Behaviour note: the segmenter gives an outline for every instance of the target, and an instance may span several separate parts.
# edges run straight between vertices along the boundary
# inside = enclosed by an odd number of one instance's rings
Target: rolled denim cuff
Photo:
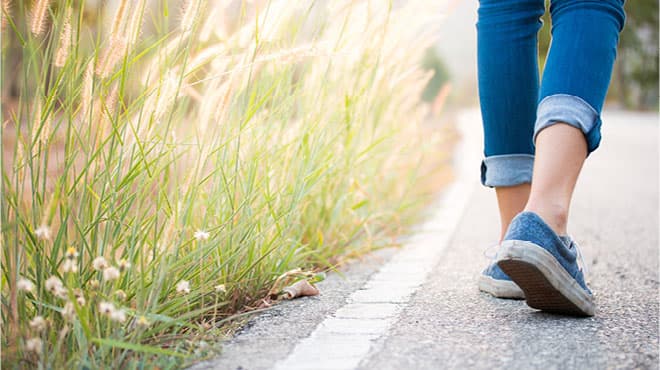
[[[493,187],[500,187],[513,186],[525,183],[531,183],[533,168],[534,156],[530,154],[508,154],[502,155],[489,156],[482,161],[481,168],[481,181],[484,186]]]
[[[598,147],[600,140],[600,120],[599,113],[588,103],[578,96],[563,94],[557,94],[545,97],[538,105],[534,133],[534,143],[539,132],[548,127],[558,123],[564,123],[579,129],[583,132],[587,141],[589,154]]]

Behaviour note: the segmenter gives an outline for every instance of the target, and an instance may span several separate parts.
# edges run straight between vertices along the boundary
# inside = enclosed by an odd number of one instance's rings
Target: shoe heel
[[[576,287],[574,281],[554,259],[554,257],[542,248],[532,243],[517,241],[506,241],[502,246],[497,262],[498,266],[523,290],[527,305],[533,308],[553,313],[577,316],[594,316],[594,306],[589,296],[581,297],[586,294],[581,287]]]

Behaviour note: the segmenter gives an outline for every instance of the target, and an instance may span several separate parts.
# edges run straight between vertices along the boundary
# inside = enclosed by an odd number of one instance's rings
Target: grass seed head
[[[157,102],[156,103],[153,118],[155,122],[159,122],[169,109],[174,103],[179,87],[179,78],[175,71],[171,70],[166,72],[164,76],[158,92]]]
[[[141,1],[136,1],[132,13],[128,26],[126,33],[129,39],[129,44],[134,45],[140,37],[142,31],[143,11],[146,5],[145,0],[139,0]]]
[[[17,174],[18,182],[23,183],[25,175],[26,169],[25,162],[24,164],[25,158],[25,144],[21,139],[16,143],[17,145],[16,155],[14,163],[14,170]],[[35,236],[39,239],[44,239],[40,236],[42,229],[40,231],[38,227],[35,231]],[[48,228],[48,232],[50,231]]]
[[[182,12],[182,16],[180,26],[182,32],[186,33],[191,31],[193,27],[198,11],[199,6],[200,4],[199,0],[184,0],[184,6]]]
[[[36,0],[30,15],[30,29],[33,35],[38,36],[42,34],[45,29],[45,25],[48,9],[50,4],[50,0]]]
[[[121,0],[119,4],[116,12],[114,17],[110,32],[111,37],[117,37],[120,32],[121,25],[124,19],[124,13],[125,13],[128,1],[126,0]]]
[[[55,58],[54,63],[55,66],[60,68],[64,66],[68,57],[71,44],[71,8],[67,9],[66,17],[62,26],[62,30],[60,36],[58,49],[57,49]]]
[[[106,109],[107,117],[110,118],[116,113],[116,108],[118,101],[119,87],[118,83],[115,83],[106,98]]]
[[[107,78],[113,71],[118,62],[124,57],[127,46],[127,40],[121,35],[117,36],[112,36],[110,39],[109,45],[104,52],[96,67],[95,72],[100,78]]]
[[[84,119],[88,118],[89,112],[93,99],[94,62],[90,61],[88,63],[84,73],[81,97],[81,113]]]
[[[10,16],[11,5],[11,1],[9,0],[2,0],[1,3],[0,15],[1,21],[1,28],[3,31],[7,24],[7,20]]]

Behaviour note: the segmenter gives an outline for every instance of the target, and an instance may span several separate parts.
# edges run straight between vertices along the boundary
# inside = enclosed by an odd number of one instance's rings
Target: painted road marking
[[[410,300],[412,295],[426,280],[448,243],[478,182],[478,165],[480,158],[480,128],[477,123],[481,121],[477,110],[469,110],[460,115],[457,125],[463,139],[456,149],[454,160],[456,179],[444,193],[434,211],[429,218],[391,259],[360,289],[356,291],[348,298],[347,303],[319,324],[310,336],[298,343],[289,356],[275,364],[274,368],[278,370],[313,369],[355,369],[369,353],[374,342],[385,335],[400,313]]]

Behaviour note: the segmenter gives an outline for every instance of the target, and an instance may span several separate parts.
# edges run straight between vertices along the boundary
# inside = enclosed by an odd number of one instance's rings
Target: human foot
[[[510,277],[503,272],[495,262],[491,262],[491,264],[483,271],[479,277],[478,284],[479,290],[489,294],[497,298],[512,299],[524,299],[524,292],[512,281]]]
[[[594,316],[595,306],[592,294],[585,282],[583,270],[578,264],[579,253],[577,244],[568,237],[560,237],[535,212],[523,212],[513,219],[495,261],[505,274],[523,290],[528,305],[533,308],[555,313],[583,316]]]

